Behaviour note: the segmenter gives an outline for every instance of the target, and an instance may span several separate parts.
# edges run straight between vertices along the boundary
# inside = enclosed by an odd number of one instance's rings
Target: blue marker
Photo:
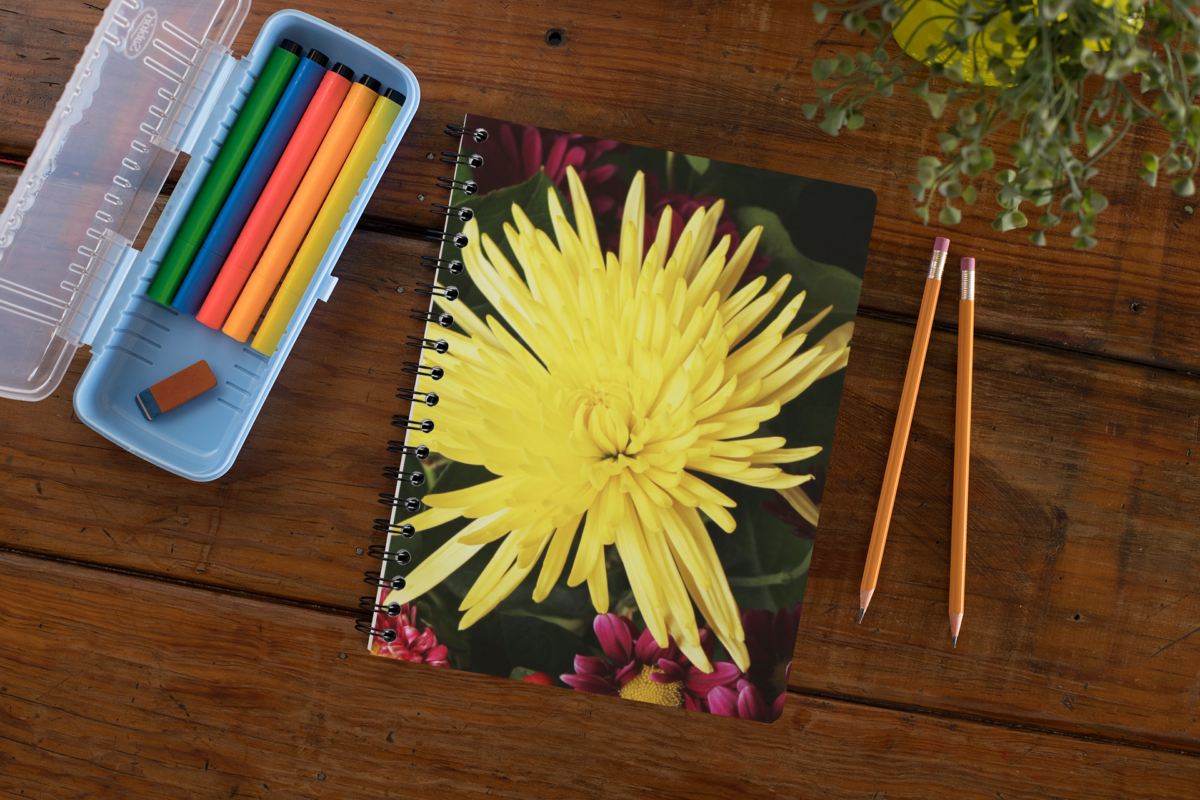
[[[193,316],[198,312],[262,191],[326,73],[327,57],[313,48],[299,64],[274,110],[218,216],[204,241],[171,304],[175,308]]]

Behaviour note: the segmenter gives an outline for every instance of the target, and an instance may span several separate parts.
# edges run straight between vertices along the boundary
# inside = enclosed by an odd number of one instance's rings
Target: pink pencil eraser
[[[961,259],[960,267],[961,271],[975,271],[975,260],[969,257],[965,257]]]
[[[938,237],[935,239],[934,250],[948,252],[949,240],[943,237]]]

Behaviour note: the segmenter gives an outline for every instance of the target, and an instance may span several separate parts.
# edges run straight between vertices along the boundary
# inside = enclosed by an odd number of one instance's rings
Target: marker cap
[[[334,66],[331,71],[342,77],[346,78],[348,80],[353,80],[354,70],[338,61]]]
[[[402,106],[406,100],[406,96],[400,91],[394,88],[389,88],[382,93],[382,96]]]
[[[381,82],[364,73],[358,80],[357,83],[365,85],[370,90],[374,92],[378,92],[382,85]]]
[[[314,48],[310,50],[306,58],[315,62],[324,68],[328,63],[328,58],[322,53]]]
[[[298,56],[302,55],[303,49],[300,45],[293,41],[288,39],[285,39],[281,42],[280,47]]]

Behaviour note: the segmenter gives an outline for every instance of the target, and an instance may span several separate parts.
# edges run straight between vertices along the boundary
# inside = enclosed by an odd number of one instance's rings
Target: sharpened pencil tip
[[[954,649],[956,649],[957,641],[958,636],[954,636],[952,640],[952,645]]]
[[[860,608],[860,613],[857,621],[859,625],[860,624],[861,624],[863,618],[865,614],[866,609],[864,608]]]

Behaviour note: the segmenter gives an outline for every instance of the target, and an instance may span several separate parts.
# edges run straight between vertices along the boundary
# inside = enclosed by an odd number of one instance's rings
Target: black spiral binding
[[[425,506],[419,498],[401,496],[404,485],[417,487],[424,484],[425,474],[421,469],[405,470],[405,460],[410,457],[423,461],[431,454],[427,445],[408,445],[408,437],[415,433],[431,433],[434,429],[433,420],[414,417],[420,404],[430,407],[438,405],[439,398],[436,392],[421,392],[414,389],[398,388],[396,397],[409,402],[412,408],[407,414],[394,415],[390,424],[404,431],[405,439],[388,441],[387,450],[400,456],[399,466],[385,466],[382,477],[398,482],[393,493],[379,493],[378,502],[391,510],[391,517],[374,520],[373,530],[388,535],[384,545],[370,544],[367,555],[382,562],[380,570],[364,572],[364,583],[375,588],[377,594],[360,598],[360,610],[369,616],[356,620],[356,629],[389,644],[396,640],[396,630],[377,625],[379,615],[396,618],[401,612],[400,603],[382,604],[388,592],[401,590],[407,584],[402,576],[384,577],[388,565],[409,565],[412,553],[405,549],[390,550],[392,537],[411,538],[417,533],[415,526],[396,519],[402,512],[419,513]],[[484,128],[469,129],[462,125],[448,124],[444,133],[460,140],[460,151],[442,151],[440,161],[455,167],[479,168],[485,160],[479,155],[466,155],[461,152],[461,145],[467,137],[476,144],[486,141],[489,134]],[[453,315],[436,310],[432,303],[427,309],[410,308],[410,318],[447,329],[454,324]],[[469,206],[432,203],[431,213],[442,217],[444,227],[452,217],[464,223],[474,218],[474,212]],[[464,233],[451,234],[444,228],[426,230],[426,238],[440,243],[444,254],[447,244],[461,250],[470,243]],[[419,359],[403,362],[403,372],[438,382],[447,376],[443,367],[424,366]],[[455,286],[438,286],[435,276],[433,282],[419,282],[413,293],[455,301],[460,293]],[[440,355],[448,353],[450,346],[447,340],[408,335],[407,345],[417,348],[419,357],[426,349]],[[445,257],[422,256],[421,266],[455,275],[464,272],[464,262]],[[473,180],[461,180],[456,177],[438,178],[438,188],[472,197],[479,188]]]

